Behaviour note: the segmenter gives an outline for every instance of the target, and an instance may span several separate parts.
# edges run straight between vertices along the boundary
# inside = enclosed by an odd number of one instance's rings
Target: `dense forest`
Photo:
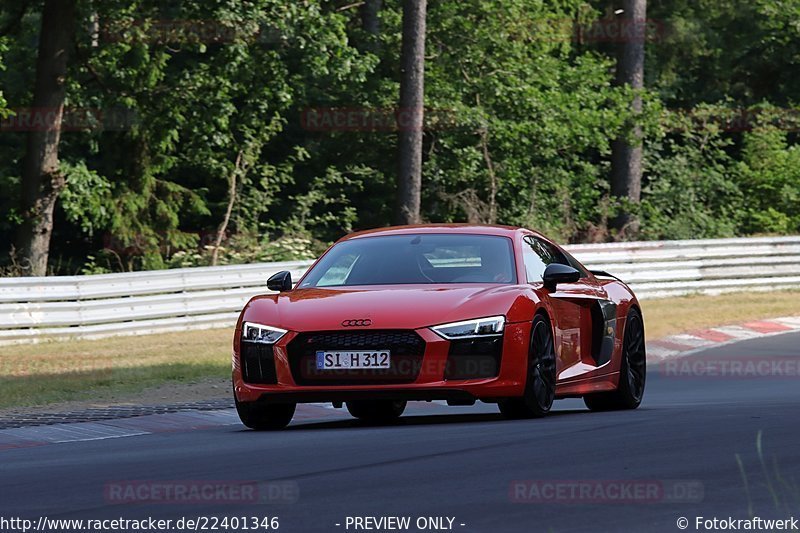
[[[19,240],[37,231],[30,223],[30,188],[23,177],[53,164],[50,200],[54,202],[47,274],[74,274],[315,257],[329,243],[351,230],[387,225],[397,220],[399,148],[413,114],[401,104],[404,10],[413,0],[296,0],[4,0],[0,8],[0,268],[5,276],[26,273]],[[800,0],[649,0],[644,20],[624,13],[633,0],[430,0],[424,13],[424,105],[419,216],[422,221],[498,223],[529,226],[563,242],[719,237],[800,232],[800,150],[796,107],[800,94]],[[615,143],[641,150],[641,200],[633,201],[611,191]],[[643,89],[619,81],[626,46],[637,44],[645,51]],[[41,96],[57,94],[40,74],[46,69],[61,85],[63,112],[57,134],[48,126],[54,106]],[[39,49],[60,43],[65,53],[43,62]],[[631,226],[612,223],[623,214],[636,222]],[[40,146],[58,146],[54,155]]]

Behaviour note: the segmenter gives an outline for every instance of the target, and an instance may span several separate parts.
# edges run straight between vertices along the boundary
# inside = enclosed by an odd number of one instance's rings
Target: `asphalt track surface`
[[[67,443],[0,451],[0,516],[64,518],[172,518],[206,516],[278,516],[281,532],[358,531],[345,525],[348,516],[409,516],[414,532],[417,517],[454,517],[453,531],[475,532],[536,531],[680,531],[676,521],[683,516],[690,521],[687,531],[695,531],[695,518],[800,517],[800,496],[792,482],[800,479],[800,389],[797,374],[739,378],[673,376],[651,365],[645,402],[636,412],[589,413],[578,399],[557,402],[555,413],[543,420],[503,421],[492,404],[458,408],[427,404],[412,405],[397,426],[364,427],[346,416],[297,422],[281,433],[257,433],[235,425],[89,442]],[[276,481],[299,491],[281,503],[117,503],[108,499],[108,484],[128,480],[215,480],[229,482]],[[800,357],[800,334],[792,333],[745,341],[700,352],[693,359],[786,362],[780,373],[791,373]],[[597,502],[562,494],[536,501],[528,489],[522,503],[514,500],[515,482],[528,480],[543,488],[551,481],[587,484],[602,492]],[[665,488],[666,492],[614,501],[614,480]]]

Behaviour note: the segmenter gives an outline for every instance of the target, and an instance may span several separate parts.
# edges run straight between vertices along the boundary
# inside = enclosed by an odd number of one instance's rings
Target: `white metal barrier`
[[[785,237],[643,242],[567,246],[569,250],[589,268],[604,270],[626,281],[641,299],[683,295],[695,293],[714,294],[747,290],[758,291],[800,288],[800,236]]]
[[[285,262],[96,275],[35,278],[0,278],[0,344],[23,342],[36,342],[46,339],[71,337],[96,338],[117,335],[132,335],[231,326],[244,304],[255,294],[266,292],[266,280],[272,273],[288,269],[296,280],[308,268],[309,261]]]
[[[275,272],[289,270],[296,281],[311,262],[301,261],[99,275],[38,278],[0,278],[0,344],[41,341],[47,339],[72,337],[95,338],[117,335],[136,335],[158,332],[231,326],[246,301],[255,294],[266,292],[266,279]],[[589,268],[604,270],[627,281],[641,299],[699,293],[713,294],[746,290],[772,290],[800,287],[800,237],[779,237],[621,243],[567,246],[569,250]]]

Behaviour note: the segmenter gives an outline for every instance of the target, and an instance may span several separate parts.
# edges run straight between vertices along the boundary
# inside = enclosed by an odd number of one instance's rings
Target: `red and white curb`
[[[676,357],[688,355],[702,349],[711,348],[745,340],[797,331],[800,331],[800,316],[746,322],[740,325],[722,326],[694,331],[682,334],[674,335],[651,341],[647,341],[647,351],[648,359],[657,362]]]

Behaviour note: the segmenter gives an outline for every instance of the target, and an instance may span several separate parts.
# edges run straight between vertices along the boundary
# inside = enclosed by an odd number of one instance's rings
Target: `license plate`
[[[317,369],[322,370],[355,369],[386,369],[390,368],[391,355],[389,350],[370,350],[366,351],[316,351],[316,357]]]

